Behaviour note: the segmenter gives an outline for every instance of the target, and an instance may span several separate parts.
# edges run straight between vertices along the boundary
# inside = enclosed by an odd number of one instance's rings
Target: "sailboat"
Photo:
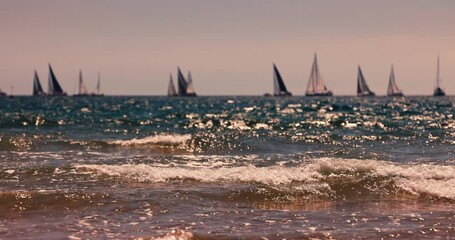
[[[285,85],[280,73],[277,68],[275,64],[273,64],[273,78],[274,76],[273,83],[273,96],[292,96],[292,93],[288,91]],[[264,96],[271,96],[271,94],[267,94],[264,94]]]
[[[177,91],[176,93],[175,87],[173,81],[172,74],[171,72],[170,77],[168,88],[168,91],[167,96],[178,96]]]
[[[41,85],[36,69],[34,73],[33,86],[33,96],[45,96],[46,94],[43,90],[42,85]]]
[[[315,53],[314,57],[314,61],[313,64],[307,87],[306,96],[333,96],[333,92],[327,89],[320,74],[317,62],[317,57]]]
[[[191,73],[188,74],[189,80],[189,81],[186,80],[183,75],[179,67],[178,68],[178,95],[181,96],[197,96],[193,89],[192,82]]]
[[[395,80],[394,69],[392,64],[389,80],[387,92],[387,96],[403,96],[403,94],[401,90],[398,87]]]
[[[196,94],[194,90],[193,85],[191,71],[188,72],[187,83],[188,83],[187,90],[187,95],[190,96],[196,96]]]
[[[446,95],[442,88],[440,86],[440,78],[439,71],[440,67],[439,62],[439,57],[438,55],[437,64],[437,74],[436,83],[436,87],[434,91],[433,96],[444,96]]]
[[[82,72],[80,69],[79,74],[79,81],[78,94],[74,94],[73,96],[89,96],[87,89],[83,81]]]
[[[49,65],[49,76],[48,95],[53,96],[66,96],[66,93],[64,92],[57,79],[50,64]]]
[[[357,96],[375,96],[375,93],[370,90],[367,84],[360,66],[358,66],[357,86]]]
[[[98,71],[98,76],[97,83],[95,91],[90,94],[90,96],[104,96],[104,94],[100,92],[100,74]]]

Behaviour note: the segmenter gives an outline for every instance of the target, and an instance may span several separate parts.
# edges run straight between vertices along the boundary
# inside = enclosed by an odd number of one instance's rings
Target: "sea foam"
[[[135,138],[128,140],[119,140],[111,141],[108,143],[112,144],[125,146],[136,145],[157,144],[170,145],[177,145],[182,144],[186,142],[191,139],[191,135],[166,134],[161,134],[163,135],[156,135],[150,136],[143,138]]]
[[[421,164],[417,165],[405,164],[399,164],[385,161],[346,159],[334,159],[325,158],[312,160],[294,167],[288,167],[276,165],[264,167],[257,167],[253,165],[222,167],[198,166],[188,163],[192,167],[184,166],[160,166],[141,164],[107,165],[76,165],[77,168],[94,171],[98,174],[118,177],[141,182],[164,182],[176,180],[193,180],[205,183],[250,183],[263,184],[275,187],[280,186],[300,184],[302,190],[306,192],[335,192],[339,189],[331,189],[336,181],[348,181],[347,184],[361,182],[362,179],[369,179],[381,186],[382,181],[392,182],[395,188],[416,195],[424,195],[455,200],[455,166]]]

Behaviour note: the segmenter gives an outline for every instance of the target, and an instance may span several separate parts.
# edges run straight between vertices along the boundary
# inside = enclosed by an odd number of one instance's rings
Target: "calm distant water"
[[[410,97],[402,98],[367,98],[345,97],[322,98],[204,97],[193,98],[131,97],[43,98],[17,97],[0,99],[0,239],[107,239],[143,238],[172,239],[281,239],[329,238],[342,239],[361,238],[370,239],[389,238],[412,239],[455,239],[455,98]]]

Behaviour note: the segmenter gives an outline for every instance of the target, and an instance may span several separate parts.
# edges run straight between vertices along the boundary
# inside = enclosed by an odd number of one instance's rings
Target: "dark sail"
[[[357,85],[357,95],[360,96],[375,96],[375,93],[370,90],[367,84],[360,66],[358,66],[358,70]]]
[[[274,72],[274,96],[290,96],[293,95],[289,92],[288,91],[280,74],[275,64],[273,64]]]
[[[49,95],[66,95],[59,83],[54,73],[50,64],[49,65]]]
[[[183,75],[179,67],[178,68],[178,94],[181,96],[186,96],[187,92],[187,90],[188,84]]]
[[[33,84],[33,96],[38,96],[45,95],[36,70],[35,69]]]
[[[168,87],[168,91],[167,95],[170,96],[178,96],[178,95],[175,89],[173,81],[172,74],[170,74],[170,78]]]

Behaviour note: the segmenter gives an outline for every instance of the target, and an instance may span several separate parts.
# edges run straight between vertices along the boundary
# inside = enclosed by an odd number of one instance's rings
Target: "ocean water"
[[[186,98],[146,97],[67,97],[45,98],[18,97],[0,99],[0,239],[286,239],[455,239],[455,98],[410,97],[400,98],[373,97],[369,98],[343,97],[320,98],[208,97]]]

